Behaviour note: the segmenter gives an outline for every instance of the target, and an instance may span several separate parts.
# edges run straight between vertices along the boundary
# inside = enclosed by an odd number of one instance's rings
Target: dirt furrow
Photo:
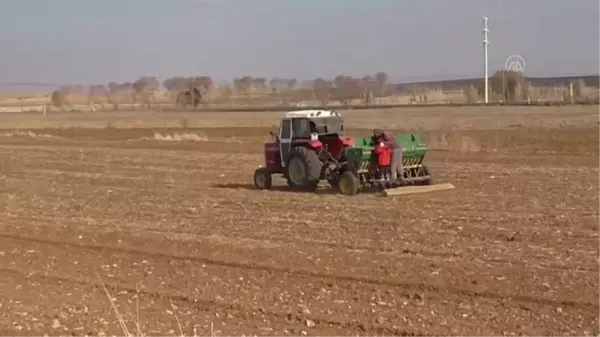
[[[74,249],[81,249],[93,252],[111,251],[117,253],[151,257],[163,259],[188,260],[198,263],[247,270],[282,273],[304,276],[370,284],[380,284],[412,290],[496,299],[515,299],[520,301],[552,305],[597,307],[596,303],[588,302],[585,296],[580,299],[582,288],[594,293],[593,283],[588,283],[588,279],[582,278],[576,283],[567,287],[559,281],[563,272],[557,274],[547,270],[528,271],[524,268],[509,266],[494,267],[488,264],[466,263],[457,261],[448,261],[443,264],[408,257],[391,259],[381,255],[359,254],[343,250],[311,251],[297,251],[293,253],[277,247],[252,246],[254,247],[237,246],[227,252],[222,252],[225,246],[231,246],[231,242],[219,242],[209,241],[194,243],[169,242],[169,251],[153,249],[146,236],[145,243],[136,242],[120,232],[118,242],[113,246],[100,243],[90,244],[81,239],[80,243],[59,241],[39,238],[14,237],[10,239]],[[350,265],[348,273],[332,271],[335,265]],[[459,287],[467,278],[471,284],[470,288]],[[517,288],[508,289],[505,280],[509,279]],[[294,261],[295,268],[284,267],[286,262]],[[556,300],[547,298],[551,294]],[[520,275],[517,279],[510,275]],[[97,236],[94,241],[100,241]],[[525,294],[540,294],[534,296]]]
[[[295,331],[308,330],[305,322],[310,319],[315,325],[311,327],[313,331],[321,331],[326,334],[338,334],[351,332],[370,333],[383,333],[387,335],[416,335],[421,333],[397,329],[388,324],[380,324],[376,326],[368,321],[364,323],[360,321],[339,321],[332,317],[314,315],[301,310],[294,310],[290,306],[288,312],[265,309],[268,305],[262,306],[256,302],[245,303],[246,306],[238,304],[242,301],[226,302],[232,298],[225,299],[217,294],[215,299],[202,299],[195,296],[191,296],[184,292],[173,290],[154,290],[139,283],[129,284],[122,282],[90,278],[85,276],[71,277],[60,274],[23,272],[19,270],[0,267],[0,274],[13,274],[38,283],[76,284],[96,292],[101,299],[105,286],[111,294],[118,293],[120,298],[133,296],[160,301],[166,299],[175,304],[178,310],[194,308],[199,311],[214,311],[223,313],[223,319],[230,320],[236,318],[244,320],[245,329],[252,328],[253,324],[268,324],[273,333],[278,334],[289,333]],[[108,307],[109,299],[105,297]]]
[[[51,280],[62,282],[86,284],[97,287],[99,283],[87,275],[98,274],[116,293],[124,290],[132,294],[139,294],[155,298],[167,297],[192,304],[199,304],[224,308],[234,317],[247,317],[250,312],[259,312],[264,316],[294,321],[299,325],[309,319],[317,324],[316,329],[323,327],[335,327],[345,329],[352,327],[359,331],[368,332],[376,330],[388,334],[398,330],[399,319],[414,313],[423,327],[434,327],[437,317],[444,317],[448,320],[460,320],[472,328],[471,320],[485,321],[489,312],[497,310],[498,306],[520,313],[532,311],[541,315],[538,319],[543,321],[544,314],[556,311],[555,306],[541,303],[528,303],[518,306],[508,298],[499,302],[485,298],[466,298],[459,296],[413,292],[387,284],[366,284],[357,288],[347,279],[318,280],[312,278],[308,285],[302,276],[291,274],[274,275],[270,272],[238,273],[226,268],[201,266],[194,266],[193,262],[175,263],[171,260],[162,260],[154,258],[141,260],[136,256],[103,252],[97,255],[80,251],[76,256],[73,267],[67,269],[57,268],[51,261],[62,261],[61,255],[73,253],[69,250],[60,251],[38,247],[49,259],[50,271],[19,267],[26,266],[18,259],[9,267],[2,270],[20,273],[39,282]],[[581,320],[581,308],[562,305],[561,312]],[[86,269],[85,261],[89,255],[101,264],[96,273]],[[20,253],[23,260],[37,253],[29,251]],[[199,281],[191,283],[184,281],[186,274]],[[500,329],[495,324],[499,322],[490,321],[494,329]],[[340,316],[346,318],[341,321],[335,318]],[[451,313],[462,312],[459,317]],[[315,307],[321,307],[320,311],[315,312]]]

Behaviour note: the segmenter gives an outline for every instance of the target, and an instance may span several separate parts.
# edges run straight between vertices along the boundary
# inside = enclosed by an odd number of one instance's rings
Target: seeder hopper
[[[419,134],[405,134],[394,137],[403,150],[402,167],[398,172],[397,179],[393,180],[381,178],[376,156],[374,151],[376,143],[374,137],[359,138],[355,142],[352,138],[344,136],[343,120],[338,112],[326,110],[301,110],[286,113],[282,120],[277,134],[271,133],[275,140],[264,144],[265,158],[265,166],[257,169],[254,175],[255,186],[259,189],[270,189],[272,185],[272,174],[281,174],[286,180],[289,187],[296,189],[315,190],[320,181],[326,181],[334,188],[344,195],[356,195],[360,191],[374,188],[381,191],[386,195],[413,193],[452,188],[451,185],[423,186],[432,184],[431,172],[423,162],[427,151],[426,145],[422,144]],[[420,186],[408,188],[409,185]]]

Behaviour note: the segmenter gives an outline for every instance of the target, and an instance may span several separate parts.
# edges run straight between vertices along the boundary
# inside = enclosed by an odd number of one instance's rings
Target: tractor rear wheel
[[[265,168],[259,168],[255,170],[254,177],[254,183],[256,188],[261,190],[265,190],[271,189],[272,185],[272,177],[270,172]]]
[[[360,183],[358,178],[353,172],[349,171],[343,172],[338,181],[338,188],[341,194],[348,195],[352,196],[358,193],[360,187]]]
[[[318,154],[313,150],[303,147],[296,147],[291,150],[286,172],[286,178],[290,187],[298,189],[315,189],[319,183],[322,166],[323,165],[319,158]]]

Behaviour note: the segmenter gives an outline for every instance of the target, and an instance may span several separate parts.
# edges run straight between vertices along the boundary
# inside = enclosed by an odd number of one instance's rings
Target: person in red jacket
[[[390,168],[392,180],[403,179],[403,152],[402,148],[395,138],[391,132],[378,129],[373,129],[374,139],[377,139],[377,142],[383,142],[387,147],[391,149],[392,153],[391,157],[391,168]]]
[[[378,161],[378,165],[380,173],[380,179],[388,181],[391,179],[391,172],[390,168],[392,160],[392,149],[383,142],[379,142],[381,143],[377,144],[374,150],[377,155]]]

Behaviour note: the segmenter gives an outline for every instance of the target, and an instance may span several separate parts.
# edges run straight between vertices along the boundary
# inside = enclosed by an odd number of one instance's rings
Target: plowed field
[[[437,181],[455,184],[455,190],[385,198],[365,193],[354,197],[338,196],[325,186],[316,193],[293,193],[286,190],[284,181],[278,178],[274,191],[257,191],[252,188],[252,172],[262,161],[262,142],[268,139],[269,126],[277,123],[277,113],[251,123],[248,115],[216,114],[160,117],[131,129],[132,115],[91,117],[97,125],[86,125],[84,116],[0,118],[0,201],[0,333],[15,335],[124,335],[119,316],[130,333],[152,335],[504,335],[598,335],[599,219],[598,122],[597,107],[513,111],[452,113],[422,110],[406,113],[381,112],[365,118],[365,112],[350,112],[347,120],[351,135],[368,135],[371,127],[389,125],[398,132],[420,132],[432,148],[426,160]]]

